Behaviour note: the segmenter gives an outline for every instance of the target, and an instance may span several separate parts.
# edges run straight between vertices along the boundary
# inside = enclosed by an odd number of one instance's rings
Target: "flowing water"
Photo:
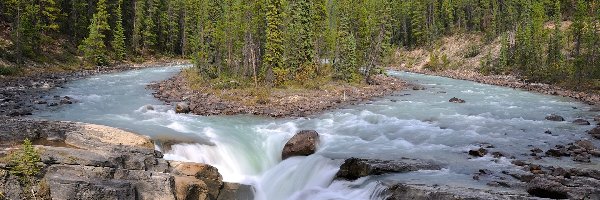
[[[512,89],[438,77],[402,72],[388,72],[394,76],[423,85],[428,89],[421,91],[402,91],[396,94],[359,105],[330,111],[310,118],[276,119],[253,116],[200,116],[175,114],[172,106],[166,105],[155,99],[145,87],[148,83],[165,79],[175,74],[185,66],[151,68],[96,76],[72,82],[61,89],[56,90],[56,95],[73,97],[78,103],[36,115],[44,118],[86,122],[106,125],[148,135],[157,140],[173,140],[186,142],[173,145],[164,154],[167,159],[207,163],[217,167],[226,181],[252,184],[256,190],[255,198],[268,200],[291,199],[381,199],[382,182],[395,181],[407,183],[447,185],[477,188],[489,187],[471,178],[478,169],[487,169],[497,172],[516,169],[507,158],[496,159],[490,156],[471,158],[465,153],[483,143],[493,144],[494,149],[519,159],[529,159],[528,152],[533,146],[544,149],[588,137],[584,132],[592,126],[575,126],[569,122],[553,122],[544,120],[545,116],[552,113],[558,114],[571,121],[577,118],[591,119],[594,114],[588,106],[566,98],[542,95]],[[436,161],[445,167],[441,170],[426,170],[408,173],[362,178],[355,181],[333,181],[334,176],[343,160],[350,157],[387,159],[412,158]],[[321,139],[318,150],[313,156],[295,157],[281,161],[281,151],[286,141],[301,129],[314,129],[320,133]],[[464,104],[448,103],[451,96],[467,100]],[[576,165],[571,160],[550,160],[542,162],[560,162],[567,165]],[[553,134],[545,134],[548,129]],[[150,104],[154,109],[148,109]]]

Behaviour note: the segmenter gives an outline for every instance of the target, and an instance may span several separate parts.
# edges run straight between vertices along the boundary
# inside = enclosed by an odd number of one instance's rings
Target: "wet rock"
[[[60,99],[59,103],[62,104],[73,104],[73,99],[68,96],[63,97],[62,99]]]
[[[565,119],[561,116],[555,114],[551,114],[551,115],[545,117],[546,120],[553,121],[565,121]]]
[[[589,134],[593,137],[597,139],[600,139],[600,126],[598,126],[586,132]]]
[[[416,85],[411,88],[414,90],[425,90],[425,87],[420,85]]]
[[[520,160],[515,160],[511,162],[513,164],[517,166],[523,166],[527,164],[523,161],[521,160]]]
[[[527,195],[516,193],[486,190],[472,188],[454,187],[439,185],[430,186],[426,185],[414,185],[402,183],[383,183],[384,190],[380,192],[382,196],[384,196],[386,200],[445,200],[479,200],[502,199],[530,199]]]
[[[586,120],[582,119],[577,119],[572,122],[573,123],[577,125],[590,125],[590,122]]]
[[[286,159],[293,156],[307,156],[313,154],[316,150],[317,146],[319,142],[319,135],[316,131],[312,130],[302,130],[294,135],[285,145],[282,151],[282,160]]]
[[[176,106],[175,112],[178,113],[188,113],[190,112],[190,108],[188,104],[183,102],[179,102],[181,103],[177,103]]]
[[[254,192],[252,186],[240,184],[238,183],[224,183],[223,186],[220,191],[217,200],[250,200],[254,199]]]
[[[588,163],[591,162],[591,157],[588,153],[584,152],[585,153],[578,154],[573,157],[573,161],[580,162],[584,162]]]
[[[469,155],[477,157],[481,157],[485,156],[488,152],[487,150],[483,148],[480,148],[475,150],[471,150],[467,153],[469,153]]]
[[[527,184],[527,192],[531,195],[536,197],[556,199],[568,199],[569,197],[568,192],[568,188],[567,188],[558,182],[552,180],[546,179],[540,177],[536,177]]]
[[[454,103],[463,103],[467,102],[465,100],[454,97],[450,99],[449,102]]]
[[[538,148],[534,148],[530,150],[531,152],[536,153],[541,153],[544,151],[542,149]]]
[[[579,140],[575,142],[574,145],[579,148],[582,148],[586,150],[592,150],[596,149],[596,148],[592,142],[588,140]]]
[[[146,105],[145,108],[145,109],[149,111],[150,110],[155,110],[154,106],[150,105]]]
[[[547,130],[543,133],[547,134],[551,134],[553,133],[549,130]]]
[[[505,157],[505,155],[501,152],[493,152],[491,153],[494,158],[498,158]]]
[[[341,165],[340,170],[336,173],[336,178],[340,178],[350,180],[355,180],[362,177],[372,175],[379,175],[387,173],[401,173],[414,171],[421,170],[438,170],[442,167],[434,163],[411,159],[393,160],[364,159],[356,158],[349,158]]]
[[[556,145],[555,148],[547,150],[545,153],[548,156],[558,157],[565,156],[569,156],[570,154],[567,148],[561,145]]]

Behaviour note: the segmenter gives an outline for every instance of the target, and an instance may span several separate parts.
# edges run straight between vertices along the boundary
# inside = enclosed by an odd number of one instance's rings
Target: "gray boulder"
[[[183,102],[181,102],[176,104],[175,112],[178,113],[188,113],[190,112],[190,108],[188,104]]]
[[[590,122],[586,120],[582,119],[577,119],[572,122],[573,123],[577,125],[590,125]]]
[[[319,135],[316,131],[312,130],[302,130],[292,137],[285,145],[282,151],[282,160],[286,159],[293,156],[307,156],[313,154],[316,150],[319,140]]]
[[[565,121],[565,119],[561,116],[555,114],[551,114],[551,115],[545,117],[546,120],[553,121]]]

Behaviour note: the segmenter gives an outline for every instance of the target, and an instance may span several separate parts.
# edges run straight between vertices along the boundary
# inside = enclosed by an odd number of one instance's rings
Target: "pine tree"
[[[118,3],[117,10],[115,11],[116,15],[116,19],[115,26],[112,30],[113,30],[113,39],[111,43],[112,47],[112,48],[115,52],[115,56],[116,60],[120,61],[124,59],[126,55],[125,39],[123,26],[122,23],[122,10],[121,8],[122,0],[119,0]]]
[[[89,27],[89,31],[90,31],[88,36],[79,47],[80,50],[83,51],[85,59],[94,64],[99,65],[104,65],[108,64],[108,60],[106,47],[104,41],[105,37],[104,32],[110,29],[108,22],[108,13],[106,9],[106,0],[100,0],[97,4],[97,10],[93,17],[92,22]]]
[[[281,29],[283,20],[282,5],[281,0],[267,0],[266,10],[267,9],[266,19],[267,25],[265,34],[266,36],[265,49],[265,53],[263,56],[263,73],[267,81],[277,86],[283,85],[286,80],[288,70],[284,68],[283,61],[283,34]]]
[[[550,41],[549,39],[547,58],[547,63],[555,72],[562,64],[563,57],[562,54],[562,49],[563,41],[562,31],[560,30],[562,22],[562,19],[560,7],[560,1],[555,1],[553,21],[554,21],[554,29]]]

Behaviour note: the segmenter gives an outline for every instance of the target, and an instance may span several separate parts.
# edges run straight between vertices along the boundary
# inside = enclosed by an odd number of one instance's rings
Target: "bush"
[[[19,71],[19,69],[15,67],[8,67],[0,66],[0,75],[13,75],[18,73]]]
[[[478,56],[481,52],[481,46],[476,44],[471,44],[473,45],[470,45],[465,53],[464,58],[472,58]]]
[[[34,196],[31,189],[32,184],[35,176],[40,172],[41,168],[38,164],[41,161],[39,153],[33,146],[29,139],[25,139],[21,149],[11,154],[10,162],[9,164],[14,167],[10,168],[10,173],[19,177],[19,180],[23,186],[23,192],[31,197]]]
[[[255,103],[260,104],[266,104],[270,102],[270,91],[268,88],[262,87],[258,87],[260,88],[254,88],[256,89],[252,90],[252,95],[255,96]]]

